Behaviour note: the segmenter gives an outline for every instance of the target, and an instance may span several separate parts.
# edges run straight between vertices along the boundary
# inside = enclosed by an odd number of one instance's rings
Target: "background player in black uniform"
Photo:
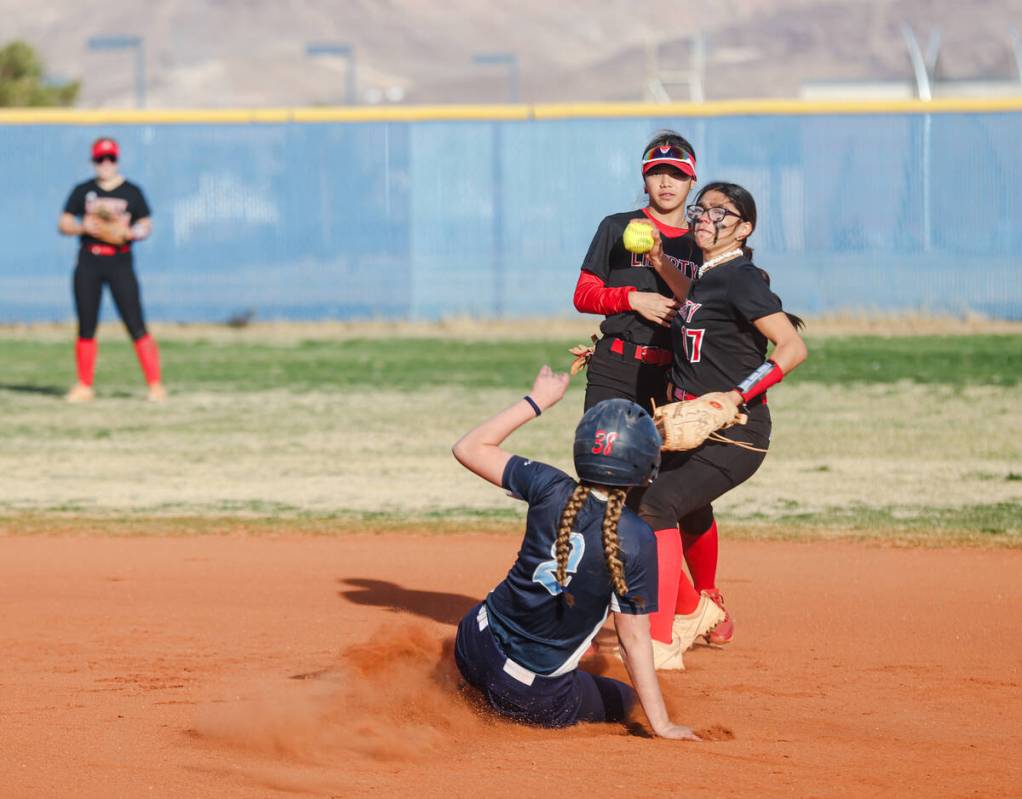
[[[586,410],[605,398],[627,398],[651,410],[651,398],[662,404],[666,390],[666,373],[672,357],[669,350],[669,327],[702,256],[688,233],[684,207],[696,175],[696,159],[691,145],[675,131],[661,131],[645,146],[642,162],[644,189],[650,204],[643,209],[610,215],[602,220],[586,254],[574,295],[575,306],[580,312],[606,315],[601,327],[602,335],[589,362],[585,403]],[[624,248],[621,236],[630,219],[650,220],[655,227],[655,248],[646,255],[633,254]]]
[[[80,237],[80,246],[73,281],[73,287],[78,323],[76,354],[78,380],[67,395],[68,400],[76,403],[94,399],[93,380],[97,350],[96,333],[103,286],[108,285],[120,316],[133,340],[137,356],[149,388],[148,400],[161,401],[167,396],[160,378],[159,352],[156,343],[146,330],[141,305],[139,288],[132,263],[132,243],[147,238],[151,232],[150,209],[140,188],[119,174],[118,166],[119,148],[117,142],[109,138],[100,138],[92,145],[92,159],[96,174],[95,178],[75,186],[68,198],[58,224],[59,231],[65,235]]]
[[[804,360],[808,352],[796,328],[802,321],[783,312],[781,301],[770,289],[768,275],[753,264],[746,242],[756,226],[756,203],[744,188],[731,183],[712,183],[703,188],[689,212],[694,238],[703,251],[703,264],[672,327],[674,358],[671,379],[676,399],[689,399],[708,392],[728,392],[748,415],[748,423],[721,432],[730,439],[743,441],[765,450],[769,446],[771,423],[765,392]],[[640,514],[657,531],[660,587],[659,608],[653,619],[654,638],[673,618],[674,632],[682,638],[682,647],[691,642],[680,615],[707,596],[723,609],[723,599],[716,585],[718,539],[711,501],[753,476],[766,454],[710,441],[695,450],[666,456],[659,476],[642,498]],[[734,636],[734,624],[729,616],[706,637],[724,644]],[[682,550],[694,583],[695,595],[681,573]],[[678,590],[676,608],[670,608],[671,591]],[[769,360],[766,356],[768,341],[775,345]]]
[[[638,697],[655,733],[661,737],[698,740],[690,729],[670,722],[654,669],[647,613],[655,610],[657,597],[655,541],[649,527],[624,505],[625,487],[648,483],[659,463],[661,440],[648,414],[635,403],[620,399],[606,400],[587,412],[577,427],[573,454],[580,484],[556,468],[507,453],[499,447],[509,434],[563,398],[569,379],[543,366],[529,395],[466,434],[454,447],[454,455],[468,469],[529,503],[526,531],[517,559],[506,577],[459,625],[455,650],[456,663],[467,682],[482,691],[489,705],[501,714],[524,722],[557,728],[585,721],[623,721],[635,695],[626,684],[579,670],[578,662],[612,610],[622,655]]]

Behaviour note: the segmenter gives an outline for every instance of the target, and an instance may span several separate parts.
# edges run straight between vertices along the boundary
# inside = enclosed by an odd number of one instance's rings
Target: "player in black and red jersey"
[[[779,298],[771,291],[767,274],[753,264],[747,240],[756,227],[756,204],[747,190],[732,183],[713,183],[704,187],[688,211],[695,241],[702,248],[703,262],[671,329],[674,359],[670,377],[675,400],[686,400],[710,392],[728,392],[748,416],[748,423],[721,431],[726,438],[747,442],[763,452],[710,441],[694,450],[666,455],[658,478],[642,498],[640,514],[655,531],[658,543],[659,611],[650,617],[653,639],[685,648],[695,641],[693,609],[712,600],[722,611],[725,603],[716,585],[718,538],[711,502],[750,477],[764,460],[772,425],[765,392],[804,360],[808,352],[798,330],[802,321],[784,312]],[[715,644],[733,640],[734,623],[728,614],[706,637]],[[695,586],[680,572],[683,556]],[[768,342],[774,349],[767,359]]]
[[[589,362],[585,406],[587,410],[603,399],[624,397],[652,411],[652,401],[664,403],[668,367],[671,361],[669,328],[701,259],[700,251],[688,233],[684,207],[696,175],[696,161],[692,146],[675,131],[661,131],[645,146],[642,162],[643,185],[650,203],[643,209],[613,214],[602,220],[586,254],[574,295],[575,308],[581,312],[605,315],[600,338]],[[632,219],[650,220],[659,234],[653,251],[642,256],[625,250],[622,239],[624,229]]]
[[[96,333],[103,286],[108,285],[120,316],[133,340],[137,356],[149,388],[148,400],[161,401],[167,395],[161,382],[158,347],[145,327],[138,283],[133,269],[132,244],[148,237],[152,230],[150,209],[140,188],[123,177],[118,170],[119,147],[115,140],[105,137],[95,141],[92,150],[95,178],[75,186],[68,198],[58,224],[59,231],[64,235],[80,237],[80,245],[73,285],[78,324],[76,355],[78,380],[66,397],[71,402],[91,401],[95,396],[92,386],[97,350]]]

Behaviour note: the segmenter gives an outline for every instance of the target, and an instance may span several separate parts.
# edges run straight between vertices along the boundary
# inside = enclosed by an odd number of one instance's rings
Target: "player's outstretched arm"
[[[558,402],[564,396],[570,377],[565,373],[555,373],[545,364],[538,373],[530,393],[517,402],[474,428],[459,439],[452,449],[455,458],[468,469],[497,486],[501,485],[504,471],[511,454],[501,449],[500,444],[515,430]]]
[[[689,728],[672,722],[668,715],[654,667],[648,615],[638,615],[622,613],[614,613],[615,625],[624,663],[643,709],[656,735],[663,738],[698,741],[702,740]]]

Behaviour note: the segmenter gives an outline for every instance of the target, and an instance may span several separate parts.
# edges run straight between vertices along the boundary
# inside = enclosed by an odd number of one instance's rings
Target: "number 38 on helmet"
[[[628,400],[615,398],[601,401],[586,412],[576,428],[573,452],[576,472],[580,480],[592,484],[621,487],[648,485],[655,478],[659,467],[662,440],[649,414],[639,405]]]

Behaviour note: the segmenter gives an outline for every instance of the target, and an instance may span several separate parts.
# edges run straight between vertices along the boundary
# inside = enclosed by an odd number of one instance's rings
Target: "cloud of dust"
[[[355,754],[381,761],[409,761],[434,758],[440,752],[461,746],[465,741],[492,729],[496,721],[480,712],[478,701],[472,691],[464,689],[452,655],[453,639],[441,639],[419,627],[407,624],[383,627],[367,642],[344,651],[336,668],[252,688],[236,702],[212,704],[201,711],[194,732],[204,738],[258,752],[314,764],[333,764],[342,756]]]
[[[325,670],[259,685],[241,694],[236,701],[208,704],[198,715],[193,736],[280,760],[329,767],[358,756],[369,762],[425,762],[462,752],[482,739],[530,736],[552,733],[514,724],[489,713],[478,693],[464,686],[453,659],[453,639],[408,623],[383,626],[367,641],[342,651],[337,664]],[[621,727],[596,724],[574,727],[570,735],[585,738],[616,734],[652,737],[638,708],[631,722]],[[289,790],[300,784],[303,790],[312,787],[313,774],[281,772],[264,763],[260,771],[248,775],[262,784]],[[588,671],[627,680],[623,667],[616,661],[596,654],[583,664]],[[696,729],[706,741],[733,740],[733,731],[719,724]],[[684,723],[671,690],[664,691],[673,716]]]

